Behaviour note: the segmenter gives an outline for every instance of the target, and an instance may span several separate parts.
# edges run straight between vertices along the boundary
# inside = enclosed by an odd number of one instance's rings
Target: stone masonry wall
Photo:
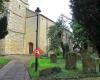
[[[39,32],[40,30],[39,36],[40,40],[39,38],[39,45],[42,50],[44,50],[44,52],[46,52],[48,47],[48,40],[47,36],[48,32],[48,28],[52,25],[54,25],[54,22],[51,21],[47,18],[43,16],[40,16],[40,24],[39,28],[40,26]]]
[[[33,44],[33,51],[36,47],[36,35],[37,21],[37,17],[35,13],[33,11],[27,10],[26,26],[26,32],[25,37],[26,35],[25,43],[27,50],[26,48],[26,53],[29,53],[29,44],[27,43],[32,42]],[[39,15],[39,19],[38,23],[39,21],[38,25],[39,23],[38,34],[38,47],[42,49],[42,51],[43,49],[45,53],[46,52],[48,44],[47,34],[48,30],[48,26],[49,27],[52,25],[54,25],[54,22],[49,20],[49,19],[42,15]]]
[[[36,47],[36,14],[28,9],[27,8],[26,15],[27,13],[26,18],[26,29],[25,33],[26,31],[25,38],[25,53],[29,54],[29,44],[30,42],[33,43],[33,51]]]
[[[4,55],[5,51],[5,47],[4,49],[5,45],[5,39],[1,39],[0,42],[0,55]]]
[[[23,49],[24,45],[23,41],[24,43],[24,38],[23,34],[17,33],[15,33],[11,31],[9,31],[9,35],[5,38],[7,39],[6,42],[7,40],[5,48],[6,50],[6,54],[23,54]]]
[[[8,8],[10,13],[9,12],[8,21],[8,32],[9,32],[5,39],[5,53],[8,54],[25,54],[24,51],[24,43],[25,29],[25,24],[26,10],[27,5],[23,2],[20,0],[10,0]]]
[[[5,53],[8,54],[29,54],[29,44],[30,42],[33,43],[33,49],[37,48],[36,47],[36,30],[37,18],[36,14],[32,11],[27,9],[28,8],[27,1],[28,0],[10,0],[8,4],[7,5],[8,10],[9,8],[8,23],[8,32],[9,32],[5,39]],[[39,15],[39,32],[38,39],[39,47],[45,51],[46,52],[48,44],[47,34],[48,30],[48,27],[52,26],[50,25],[55,25],[53,24],[55,23],[46,17],[42,15]]]

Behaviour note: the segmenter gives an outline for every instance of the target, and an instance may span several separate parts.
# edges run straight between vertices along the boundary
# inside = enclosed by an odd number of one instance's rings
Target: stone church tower
[[[32,54],[33,51],[36,47],[36,35],[37,21],[37,17],[35,12],[30,10],[28,7],[28,0],[5,0],[5,5],[8,12],[7,15],[8,23],[7,27],[8,33],[6,37],[4,38],[6,39],[1,39],[0,42],[0,54],[6,55],[9,54]],[[38,44],[39,48],[40,48],[46,53],[47,49],[48,51],[49,41],[47,35],[50,25],[51,26],[55,24],[55,22],[45,16],[41,14],[39,14],[38,19],[39,28],[38,31],[39,31],[38,36]],[[67,36],[63,36],[65,37],[64,40],[65,41],[67,40],[69,44],[70,42],[68,41],[70,41]],[[65,30],[65,34],[63,35],[68,35],[69,32]]]
[[[8,30],[8,34],[5,39],[5,54],[23,54],[24,52],[24,44],[25,30],[25,26],[26,22],[25,24],[26,20],[25,22],[26,18],[26,9],[28,6],[28,0],[7,0],[6,5],[9,12],[8,15],[8,28],[7,26]]]
[[[1,54],[2,53],[6,55],[7,54],[32,54],[33,51],[36,47],[36,37],[37,17],[35,12],[30,10],[29,11],[28,4],[28,0],[6,0],[5,5],[8,11],[7,18],[8,16],[8,23],[7,27],[8,31],[8,35],[6,36],[4,40],[1,40],[3,46],[0,46],[0,50],[1,48],[2,50]],[[55,22],[53,21],[41,14],[39,14],[39,26],[38,43],[40,48],[46,52],[47,50],[48,44],[47,33],[50,26],[55,24]]]

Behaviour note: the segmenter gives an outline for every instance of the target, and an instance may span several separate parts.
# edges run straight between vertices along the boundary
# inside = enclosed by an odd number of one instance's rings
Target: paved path
[[[0,80],[30,80],[29,77],[27,70],[24,64],[16,60],[14,60],[10,62],[0,70]]]
[[[33,55],[8,55],[4,57],[12,60],[16,60],[23,63],[27,65],[27,64],[31,58],[34,58]]]

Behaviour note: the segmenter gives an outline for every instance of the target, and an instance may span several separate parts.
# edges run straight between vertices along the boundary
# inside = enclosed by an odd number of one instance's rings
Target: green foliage
[[[60,67],[62,70],[62,72],[58,74],[56,74],[53,76],[60,77],[71,77],[78,76],[76,75],[82,72],[82,68],[81,70],[82,66],[83,65],[79,62],[78,61],[77,68],[79,69],[73,70],[67,70],[64,68],[65,64],[64,66],[64,60],[62,58],[58,58],[58,62],[56,63],[51,63],[49,58],[40,58],[39,61],[39,69],[36,73],[33,66],[33,68],[32,69],[31,64],[36,62],[33,62],[36,60],[32,59],[29,61],[28,68],[29,72],[31,76],[31,77],[36,78],[34,77],[39,77],[39,71],[49,68],[56,67]]]
[[[10,60],[7,59],[3,57],[0,57],[0,68],[1,68],[9,62]]]
[[[53,27],[52,25],[49,29],[48,36],[50,43],[49,48],[50,50],[54,50],[59,48],[61,39],[59,37],[59,29],[55,24]]]
[[[62,40],[61,35],[62,37],[63,30],[65,26],[65,23],[60,17],[57,22],[56,21],[55,25],[51,26],[49,29],[48,34],[48,38],[50,43],[49,48],[50,50],[54,50],[54,51],[60,47],[61,45]]]
[[[73,12],[73,16],[76,21],[77,19],[77,23],[78,22],[83,26],[81,27],[85,27],[86,31],[87,30],[89,38],[90,39],[92,40],[96,47],[96,48],[100,54],[100,44],[99,46],[100,42],[100,0],[70,0],[71,2],[71,7]]]
[[[4,65],[8,63],[9,61],[9,60],[3,57],[0,57],[0,65]]]
[[[28,66],[29,72],[32,77],[38,77],[39,75],[39,71],[40,71],[47,68],[56,67],[61,66],[59,67],[64,66],[63,61],[61,60],[59,61],[60,63],[61,64],[51,63],[49,58],[40,58],[39,61],[39,68],[38,72],[35,72],[34,66],[32,69],[31,64],[36,62],[34,61],[36,60],[32,59],[30,60]]]
[[[3,4],[4,6],[3,1],[5,0],[0,0],[0,12],[1,14],[4,10],[4,7]]]
[[[33,58],[29,61],[28,68],[29,72],[31,75],[31,77],[35,79],[37,76],[39,79],[39,71],[49,68],[54,67],[60,67],[62,70],[63,71],[59,73],[54,75],[53,76],[57,78],[64,78],[62,79],[67,78],[75,80],[73,79],[77,78],[75,79],[79,78],[80,80],[82,76],[83,77],[86,78],[87,76],[88,75],[89,78],[91,74],[87,74],[82,74],[82,62],[80,61],[77,62],[77,69],[73,70],[67,70],[63,67],[66,66],[64,64],[64,60],[61,58],[59,58],[57,63],[50,63],[50,59],[48,58],[40,58],[39,61],[39,69],[36,73],[33,66],[33,69],[31,66],[32,63],[35,63],[35,59]],[[92,74],[91,78],[92,77],[95,75],[95,76],[99,74]],[[89,79],[90,80],[93,78]],[[99,80],[98,78],[97,80]],[[99,75],[100,77],[100,74]]]
[[[73,33],[75,42],[78,42],[76,43],[80,44],[88,43],[89,40],[87,30],[81,25],[77,22],[75,21],[73,21],[71,25],[72,29],[73,29]]]
[[[0,39],[5,38],[5,37],[8,33],[7,28],[7,15],[5,10],[4,3],[2,3],[6,0],[0,0]]]
[[[56,48],[56,52],[57,56],[60,56],[62,52],[61,51],[59,47],[57,50]]]
[[[0,21],[0,39],[4,38],[8,33],[7,28],[7,16],[5,16],[1,18]]]

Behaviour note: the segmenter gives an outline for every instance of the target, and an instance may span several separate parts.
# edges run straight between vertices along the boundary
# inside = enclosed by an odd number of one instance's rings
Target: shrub
[[[50,68],[47,68],[43,70],[41,70],[39,75],[40,77],[43,76],[47,76],[55,74],[61,72],[61,68],[59,67],[54,67]]]

